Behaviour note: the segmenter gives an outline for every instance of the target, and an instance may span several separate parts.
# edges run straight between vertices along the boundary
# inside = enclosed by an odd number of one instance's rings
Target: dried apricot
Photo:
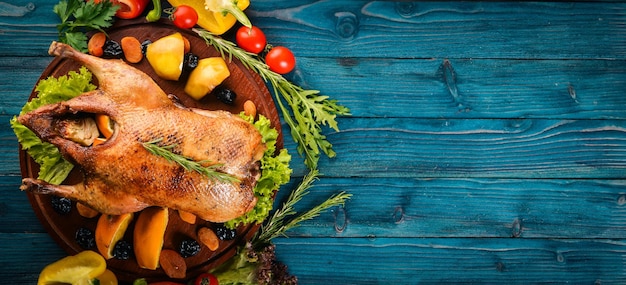
[[[89,40],[88,43],[88,51],[91,55],[99,57],[103,55],[104,51],[104,46],[107,39],[107,38],[106,34],[102,32],[97,32],[99,33],[95,33]]]
[[[257,113],[256,106],[253,101],[249,100],[248,100],[246,101],[245,101],[243,106],[244,110],[244,113],[252,118],[255,118]]]
[[[173,250],[169,249],[163,249],[160,256],[159,261],[161,267],[168,277],[172,278],[181,279],[186,277],[186,273],[187,269],[185,261],[183,257],[177,252]]]
[[[121,39],[120,43],[126,60],[131,63],[136,63],[140,62],[143,58],[142,45],[136,37],[128,36]]]
[[[215,233],[214,231],[209,228],[205,227],[203,227],[198,230],[197,234],[200,241],[202,243],[206,246],[212,251],[218,250],[219,246],[219,239]]]

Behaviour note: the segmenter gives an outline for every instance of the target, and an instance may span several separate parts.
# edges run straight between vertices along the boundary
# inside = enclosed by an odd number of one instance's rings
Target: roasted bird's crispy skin
[[[18,117],[18,121],[33,131],[43,140],[56,145],[67,160],[81,167],[84,182],[73,185],[52,185],[40,180],[25,178],[20,189],[44,194],[52,193],[82,202],[103,213],[116,215],[138,211],[150,206],[160,206],[190,212],[207,221],[224,222],[240,216],[254,207],[256,199],[252,191],[260,174],[259,163],[265,149],[259,133],[252,125],[236,116],[224,111],[193,110],[177,106],[148,75],[120,60],[107,60],[81,53],[62,43],[52,42],[49,54],[72,59],[84,65],[98,78],[99,89],[61,103],[48,105]],[[106,114],[116,123],[112,137],[103,144],[92,146],[84,146],[65,137],[58,130],[59,122],[88,114]],[[160,156],[149,153],[141,143],[159,140],[163,146],[176,145],[172,151],[198,161],[222,164],[217,170],[235,176],[240,182],[220,182],[197,172],[186,170],[181,166]]]

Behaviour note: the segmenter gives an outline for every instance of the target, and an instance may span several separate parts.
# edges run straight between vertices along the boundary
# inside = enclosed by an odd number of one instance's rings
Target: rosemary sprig
[[[155,155],[160,156],[171,162],[174,162],[182,166],[186,171],[195,171],[204,175],[210,179],[225,183],[238,183],[239,179],[229,174],[217,171],[219,167],[223,166],[223,164],[213,164],[209,166],[203,166],[203,163],[207,163],[210,161],[196,161],[182,155],[172,152],[172,149],[176,147],[176,144],[161,146],[160,143],[164,140],[161,138],[151,141],[142,143],[143,147],[151,153]]]
[[[346,107],[338,104],[337,100],[329,100],[328,96],[320,95],[318,90],[306,90],[288,81],[281,75],[270,70],[266,64],[256,55],[245,51],[239,48],[232,42],[221,38],[203,29],[193,29],[207,44],[216,48],[224,59],[232,61],[233,57],[239,60],[247,68],[259,74],[264,81],[271,84],[276,94],[283,98],[276,98],[277,104],[282,112],[285,122],[289,125],[293,139],[297,144],[297,150],[304,158],[306,166],[310,169],[317,169],[317,165],[320,155],[320,150],[329,157],[333,157],[337,154],[332,150],[332,145],[322,133],[322,125],[328,126],[339,132],[336,120],[336,115],[350,115],[350,110]]]
[[[296,189],[292,191],[284,204],[278,209],[266,221],[261,227],[251,242],[256,246],[269,243],[272,239],[285,234],[287,230],[297,227],[301,222],[312,219],[320,215],[320,213],[334,206],[343,206],[346,200],[350,199],[352,195],[344,192],[333,195],[320,204],[302,214],[292,217],[298,213],[295,210],[295,205],[305,196],[309,193],[308,189],[312,186],[312,183],[318,179],[319,172],[317,169],[313,169],[306,175]]]

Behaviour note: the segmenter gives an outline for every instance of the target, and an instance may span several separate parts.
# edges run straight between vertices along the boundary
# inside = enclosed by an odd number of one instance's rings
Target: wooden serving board
[[[176,95],[185,106],[210,110],[225,110],[235,113],[242,112],[245,100],[252,100],[255,104],[258,112],[271,120],[273,127],[279,131],[277,149],[283,148],[283,140],[278,113],[273,100],[262,79],[255,73],[247,69],[238,61],[227,62],[231,75],[221,84],[237,93],[237,97],[233,105],[224,104],[211,94],[198,101],[187,96],[184,91],[184,81],[171,81],[160,79],[155,73],[145,58],[140,62],[132,65],[143,71],[154,79],[166,93]],[[65,215],[59,214],[51,206],[51,197],[47,195],[36,195],[28,193],[29,200],[40,221],[57,243],[71,255],[83,250],[75,240],[76,229],[84,227],[94,231],[98,218],[83,218],[77,211],[73,202],[71,213]],[[153,41],[176,32],[181,32],[190,42],[192,52],[202,58],[220,56],[219,52],[207,44],[192,31],[179,29],[164,22],[151,23],[122,22],[107,32],[110,38],[119,42],[125,36],[134,36],[141,42],[147,39]],[[215,252],[202,245],[201,253],[185,259],[188,269],[186,278],[191,278],[220,264],[232,257],[237,247],[251,238],[258,229],[258,225],[246,225],[238,228],[236,238],[232,240],[220,241],[220,246]],[[175,210],[170,209],[168,226],[165,235],[164,249],[177,249],[181,241],[188,238],[197,239],[196,230],[203,226],[215,229],[218,225],[199,220],[192,225],[181,220]],[[130,282],[137,278],[145,278],[149,281],[168,279],[162,269],[150,270],[140,268],[133,257],[127,260],[112,259],[107,261],[109,269],[113,270],[121,281]],[[58,77],[80,68],[80,64],[68,59],[55,58],[41,75],[40,80],[51,76]],[[22,177],[38,177],[39,167],[24,151],[20,150],[20,160]],[[79,168],[75,168],[63,184],[72,184],[80,181],[82,177]],[[134,221],[129,226],[123,239],[131,243]],[[37,95],[34,89],[29,100]],[[98,251],[95,247],[90,250]]]

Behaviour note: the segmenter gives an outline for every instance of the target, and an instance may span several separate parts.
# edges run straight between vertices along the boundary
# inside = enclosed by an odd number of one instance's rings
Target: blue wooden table
[[[336,208],[290,232],[288,238],[275,239],[278,256],[304,284],[561,283],[588,284],[626,284],[626,3],[614,2],[392,2],[285,0],[254,0],[247,11],[253,23],[264,30],[270,43],[290,47],[297,56],[297,68],[287,78],[308,89],[318,89],[351,109],[352,116],[339,118],[340,132],[325,130],[338,155],[335,159],[321,158],[319,169],[324,174],[301,205],[304,209],[341,190],[354,194],[344,208]],[[46,54],[49,43],[57,37],[52,7],[58,1],[16,0],[0,2],[0,275],[3,284],[34,284],[42,267],[66,255],[45,232],[32,210],[25,194],[18,190],[21,181],[17,142],[8,123],[26,101],[40,74],[52,59]],[[307,171],[298,157],[293,162],[293,186]],[[294,142],[287,136],[285,146],[296,155]]]

